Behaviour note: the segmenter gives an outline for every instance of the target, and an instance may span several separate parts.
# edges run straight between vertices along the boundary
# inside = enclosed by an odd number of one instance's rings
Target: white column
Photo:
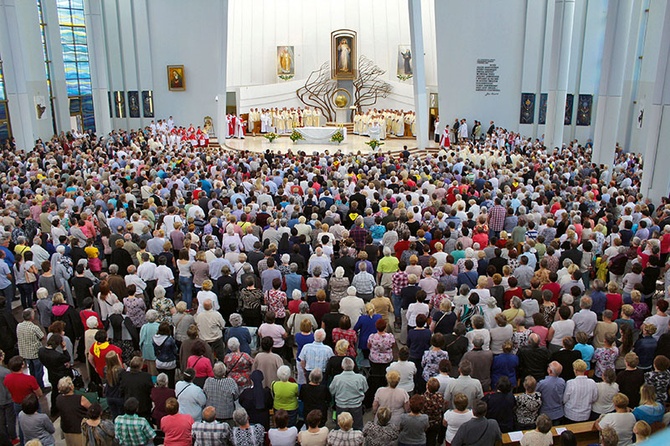
[[[46,76],[44,75],[43,89],[33,91],[30,73],[31,69],[27,66],[26,53],[21,41],[32,32],[39,36],[39,26],[35,29],[26,29],[26,25],[21,23],[19,8],[26,5],[17,4],[17,0],[0,0],[0,51],[3,61],[3,71],[5,79],[5,87],[13,136],[16,140],[17,148],[21,150],[31,150],[37,137],[50,137],[49,132],[41,136],[38,131],[33,93],[38,93],[48,99]],[[45,115],[46,130],[51,129],[50,110],[46,110]],[[37,22],[37,6],[33,4],[35,11],[35,22]]]
[[[629,106],[622,102],[628,61],[633,54],[632,49],[629,51],[631,40],[636,40],[631,27],[633,12],[634,0],[610,0],[608,5],[600,83],[595,116],[593,162],[606,164],[612,166],[614,159],[615,146],[619,139],[623,132],[623,126],[621,122],[623,109]]]
[[[220,18],[219,22],[221,25],[218,29],[217,43],[214,47],[219,47],[221,52],[221,62],[219,70],[217,95],[218,99],[216,106],[217,110],[217,115],[214,124],[217,139],[222,146],[225,142],[228,130],[226,119],[227,64],[228,34],[228,0],[219,0],[218,8],[217,12]],[[210,99],[215,101],[215,98]]]
[[[411,48],[413,63],[413,85],[416,122],[415,126],[417,134],[415,135],[418,149],[424,149],[427,147],[428,137],[428,103],[426,85],[423,34],[421,4],[421,0],[408,0],[410,27]]]
[[[547,116],[546,121],[545,144],[550,152],[556,147],[561,148],[563,142],[565,107],[570,69],[572,38],[575,8],[575,0],[555,0],[555,7],[551,51],[551,56],[548,74],[549,79],[548,86]]]
[[[87,41],[89,56],[96,130],[97,135],[106,135],[112,131],[112,122],[109,115],[108,78],[108,72],[107,59],[105,50],[106,46],[105,42],[104,27],[102,15],[102,0],[88,0],[84,2],[85,14],[85,21],[87,33]]]
[[[644,195],[656,200],[663,196],[670,196],[670,181],[667,168],[670,164],[670,153],[667,149],[667,142],[670,138],[670,5],[666,4],[663,25],[660,38],[659,52],[657,58],[656,77],[651,94],[651,104],[644,109],[643,129],[648,132],[644,153],[644,168],[640,190]]]

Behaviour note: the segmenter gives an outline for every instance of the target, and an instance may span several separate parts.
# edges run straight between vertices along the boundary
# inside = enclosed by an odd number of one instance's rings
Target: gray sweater
[[[41,442],[43,446],[50,446],[55,445],[55,440],[52,434],[55,432],[55,428],[47,415],[42,413],[37,413],[30,415],[20,412],[18,416],[19,424],[24,436],[26,442],[33,439],[37,439]]]
[[[421,414],[417,416],[405,413],[400,416],[398,443],[408,444],[409,445],[426,445],[426,437],[425,432],[429,426],[429,419],[427,414]]]

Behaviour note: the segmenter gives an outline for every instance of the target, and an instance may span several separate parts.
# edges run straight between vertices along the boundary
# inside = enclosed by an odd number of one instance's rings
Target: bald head
[[[552,361],[548,366],[548,373],[553,376],[559,376],[562,372],[563,367],[560,363],[556,361]]]
[[[216,411],[214,407],[212,406],[208,406],[203,409],[202,415],[203,421],[208,422],[214,422],[216,418]]]
[[[541,340],[540,336],[538,334],[534,333],[532,333],[529,337],[529,343],[530,343],[534,346],[536,346],[540,344]]]
[[[208,311],[212,309],[212,303],[211,299],[206,299],[203,303],[203,307],[205,311]]]

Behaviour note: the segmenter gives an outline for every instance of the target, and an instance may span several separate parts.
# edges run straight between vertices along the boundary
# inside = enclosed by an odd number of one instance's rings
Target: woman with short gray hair
[[[347,296],[347,290],[350,285],[349,279],[344,275],[344,271],[343,267],[339,266],[335,269],[334,275],[329,278],[328,288],[330,292],[330,301],[339,303],[341,299]]]
[[[331,400],[331,395],[329,389],[323,382],[323,373],[321,369],[317,367],[309,373],[309,383],[305,384],[300,387],[299,398],[303,403],[303,412],[308,413],[315,409],[321,411],[321,419],[319,423],[321,427],[325,425],[327,418],[329,404]]]
[[[245,409],[241,408],[234,411],[232,418],[236,425],[233,429],[231,437],[232,446],[264,446],[265,440],[265,430],[263,426],[259,424],[250,425],[249,421],[249,417]]]
[[[175,398],[176,396],[174,389],[168,387],[169,381],[167,374],[163,373],[159,373],[156,378],[156,386],[151,389],[151,401],[153,402],[152,419],[157,426],[160,426],[161,419],[167,414],[165,406],[166,402],[169,398]]]
[[[228,371],[228,376],[236,382],[240,390],[242,390],[250,384],[250,376],[254,360],[250,355],[245,352],[240,351],[240,343],[238,339],[232,336],[227,342],[227,346],[231,353],[226,354],[223,361]]]
[[[288,426],[295,426],[297,421],[298,413],[298,395],[299,387],[297,383],[288,381],[291,376],[291,370],[288,366],[284,365],[277,369],[277,381],[272,382],[270,388],[274,396],[274,402],[273,407],[275,411],[282,409],[287,411],[289,416],[289,421]]]
[[[174,327],[174,338],[180,347],[182,342],[188,339],[187,331],[190,326],[195,323],[194,317],[188,311],[187,304],[185,301],[181,301],[176,304],[176,314],[173,315],[172,319]]]
[[[139,341],[142,356],[147,365],[148,371],[153,377],[158,373],[155,364],[156,357],[153,346],[153,337],[157,332],[160,324],[157,321],[159,316],[156,310],[151,309],[146,312],[146,319],[147,323],[140,328]]]
[[[213,368],[214,377],[207,378],[204,384],[203,389],[207,397],[206,406],[213,406],[216,410],[216,417],[218,421],[231,421],[233,416],[233,411],[235,407],[235,402],[239,396],[239,389],[236,382],[232,379],[225,376],[227,369],[224,363],[218,361]]]
[[[251,349],[252,337],[247,327],[242,326],[243,322],[242,316],[238,313],[232,313],[229,318],[230,325],[231,326],[225,329],[224,340],[227,346],[229,341],[235,338],[239,344],[239,351],[249,354],[251,354]]]

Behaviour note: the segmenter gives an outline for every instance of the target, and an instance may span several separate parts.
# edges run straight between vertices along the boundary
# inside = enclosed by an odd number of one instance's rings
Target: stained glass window
[[[69,106],[71,116],[81,115],[83,124],[84,130],[95,130],[95,126],[89,58],[86,29],[85,25],[83,0],[57,0],[58,15],[62,49],[64,62],[65,78],[68,96],[70,100]]]
[[[5,91],[5,86],[2,60],[0,57],[0,144],[11,137],[11,126],[10,126],[6,92]]]
[[[54,97],[51,76],[51,62],[47,43],[46,34],[47,25],[44,19],[44,13],[41,0],[37,0],[39,22],[43,55],[49,100],[49,105],[51,110],[52,124],[54,133],[57,133],[54,109],[54,103],[53,101]]]

